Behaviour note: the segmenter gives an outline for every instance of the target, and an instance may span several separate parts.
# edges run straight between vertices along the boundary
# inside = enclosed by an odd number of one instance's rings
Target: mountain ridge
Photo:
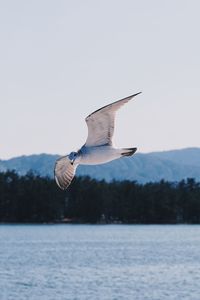
[[[122,158],[103,165],[87,166],[80,165],[77,169],[77,176],[89,176],[98,180],[102,180],[103,179],[109,182],[113,180],[127,180],[136,181],[140,183],[155,182],[159,181],[162,179],[169,181],[179,181],[188,178],[193,178],[200,182],[200,148],[196,148],[189,148],[174,150],[145,153],[136,153],[135,156]],[[15,170],[20,175],[25,175],[27,172],[32,171],[39,175],[53,177],[54,164],[56,160],[61,155],[53,154],[47,154],[43,153],[41,154],[24,155],[22,156],[16,157],[6,160],[0,160],[0,171],[4,172],[7,170]]]

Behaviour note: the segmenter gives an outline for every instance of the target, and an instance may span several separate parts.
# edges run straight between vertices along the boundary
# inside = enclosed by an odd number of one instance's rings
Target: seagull
[[[95,111],[86,117],[85,121],[86,121],[88,129],[88,136],[85,144],[76,152],[72,152],[68,155],[62,157],[57,160],[55,164],[54,174],[56,183],[62,190],[66,190],[70,184],[75,175],[76,169],[79,164],[84,165],[92,165],[103,164],[122,157],[127,156],[132,156],[136,152],[137,148],[114,148],[112,141],[114,131],[115,117],[117,110],[136,96],[142,92],[140,92],[130,96],[117,101],[103,107]]]

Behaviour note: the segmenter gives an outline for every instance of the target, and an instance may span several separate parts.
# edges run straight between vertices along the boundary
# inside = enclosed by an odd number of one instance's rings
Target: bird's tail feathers
[[[124,156],[132,156],[137,150],[137,148],[124,148],[122,149],[121,150],[121,155]]]

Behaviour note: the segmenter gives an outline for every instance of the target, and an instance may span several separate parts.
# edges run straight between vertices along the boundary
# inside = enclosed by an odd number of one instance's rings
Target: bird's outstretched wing
[[[67,189],[71,182],[74,177],[76,169],[78,165],[77,164],[73,164],[72,166],[71,161],[70,161],[68,156],[65,156],[58,159],[55,164],[54,174],[56,182],[60,188],[64,190]]]
[[[85,146],[97,146],[106,145],[104,144],[112,145],[112,139],[114,131],[115,115],[117,110],[130,100],[137,95],[141,93],[141,92],[135,94],[107,105],[97,110],[88,116],[87,116],[85,120],[87,124],[88,128],[88,136],[86,141]]]

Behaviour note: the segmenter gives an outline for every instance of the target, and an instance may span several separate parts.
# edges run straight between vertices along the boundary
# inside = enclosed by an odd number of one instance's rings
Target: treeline
[[[92,223],[116,223],[151,224],[200,223],[200,184],[193,179],[184,180],[178,183],[172,183],[161,180],[159,183],[148,183],[144,185],[128,181],[107,183],[104,181],[98,181],[88,178],[90,177],[75,178],[68,190],[64,192],[57,187],[53,179],[40,177],[31,173],[24,176],[20,176],[10,171],[5,173],[0,173],[0,222],[4,223],[9,222],[23,223],[28,222],[32,223],[69,222]]]

